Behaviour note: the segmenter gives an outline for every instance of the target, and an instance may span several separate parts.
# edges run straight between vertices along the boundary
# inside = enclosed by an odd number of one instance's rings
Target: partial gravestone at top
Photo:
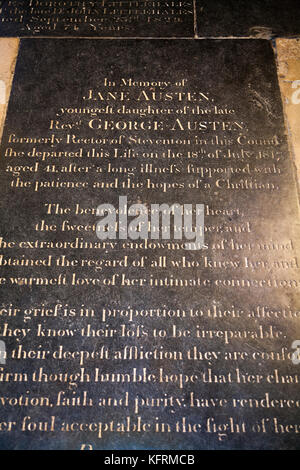
[[[300,35],[300,17],[299,13],[300,5],[299,0],[287,0],[283,1],[273,0],[196,0],[197,16],[197,32],[199,37],[250,37],[266,39],[279,36],[284,37],[292,37]]]
[[[22,37],[27,36],[53,36],[116,37],[194,37],[194,8],[195,4],[193,0],[176,0],[172,1],[154,0],[75,0],[0,0],[0,36]]]

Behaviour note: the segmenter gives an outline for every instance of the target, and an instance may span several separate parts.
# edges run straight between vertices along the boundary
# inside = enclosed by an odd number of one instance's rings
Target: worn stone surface
[[[297,167],[298,179],[300,182],[300,39],[278,39],[276,42],[279,81],[283,98],[284,106],[286,113],[287,127],[292,146],[292,151],[294,155],[296,167]]]
[[[246,37],[263,38],[267,39],[278,36],[287,37],[292,37],[300,34],[299,10],[299,4],[298,0],[289,0],[282,2],[275,0],[255,0],[251,1],[245,0],[218,0],[214,1],[204,0],[197,0],[197,21],[198,35],[201,37]]]
[[[78,36],[113,37],[157,36],[164,37],[192,37],[194,33],[194,0],[154,1],[145,0],[127,1],[98,0],[94,1],[84,0],[2,0],[0,4],[0,36]]]
[[[288,0],[281,2],[274,0],[263,1],[259,0],[248,1],[244,0],[217,0],[213,2],[208,0],[174,0],[170,1],[128,0],[98,0],[94,1],[86,0],[0,0],[0,36],[22,36],[107,37],[193,37],[196,33],[200,38],[211,37],[249,37],[269,39],[277,36],[288,37],[294,37],[300,34],[300,27],[298,19],[299,7],[298,0]]]
[[[2,294],[0,336],[1,423],[0,446],[6,449],[78,449],[87,444],[96,449],[293,449],[298,447],[298,409],[299,367],[292,360],[296,347],[293,342],[299,339],[299,217],[295,179],[287,143],[273,51],[268,41],[105,40],[93,41],[65,39],[23,39],[21,45],[1,148],[0,199],[1,234],[0,239],[1,288]],[[109,203],[109,213],[125,214],[118,197],[127,196],[129,204],[190,204],[188,211],[195,210],[196,204],[204,204],[206,247],[193,251],[186,246],[189,232],[184,231],[182,240],[121,238],[125,229],[107,241],[96,237],[95,226],[103,218],[95,213],[99,204]]]
[[[18,39],[10,39],[0,38],[0,140],[2,135],[3,126],[5,118],[8,100],[9,99],[10,91],[18,49],[19,41]]]

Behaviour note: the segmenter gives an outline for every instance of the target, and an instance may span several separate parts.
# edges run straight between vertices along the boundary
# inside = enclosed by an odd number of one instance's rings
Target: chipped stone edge
[[[16,62],[19,50],[20,40],[19,38],[0,38],[0,80],[5,83],[5,103],[0,105],[0,142],[1,142],[7,110],[10,95],[11,91],[12,85]]]
[[[293,60],[299,60],[299,72],[300,70],[300,39],[281,38],[277,38],[273,43],[277,69],[278,80],[281,94],[287,138],[290,152],[295,172],[297,183],[299,196],[300,198],[300,151],[295,147],[295,143],[299,138],[299,133],[296,129],[300,127],[300,113],[297,122],[292,117],[293,113],[291,107],[287,104],[290,98],[286,91],[285,85],[287,81],[294,81],[289,79],[290,76],[289,65]]]

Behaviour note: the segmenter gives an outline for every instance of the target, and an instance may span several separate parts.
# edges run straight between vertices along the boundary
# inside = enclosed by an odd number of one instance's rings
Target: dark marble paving
[[[287,0],[281,2],[277,0],[216,0],[212,1],[206,0],[197,0],[197,15],[198,35],[201,37],[243,37],[268,38],[280,36],[285,37],[292,37],[300,35],[300,8],[298,0]]]

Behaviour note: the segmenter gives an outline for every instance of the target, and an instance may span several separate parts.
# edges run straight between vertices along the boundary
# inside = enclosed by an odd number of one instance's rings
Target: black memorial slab
[[[163,36],[170,37],[192,37],[194,33],[194,7],[193,0],[172,1],[126,0],[99,0],[93,1],[81,0],[4,0],[0,2],[0,36],[57,36],[132,37],[149,36],[159,37]]]
[[[0,260],[1,269],[0,350],[0,448],[9,449],[296,449],[299,445],[299,314],[299,217],[295,179],[287,144],[272,46],[266,41],[109,40],[23,39],[21,44],[1,147],[1,209]],[[164,204],[163,215],[175,203],[185,207],[194,218],[197,205],[204,204],[205,246],[197,250],[189,249],[187,223],[180,238],[167,233],[140,238],[125,234],[135,218],[127,208],[136,203],[148,211],[152,204]],[[110,204],[105,213],[117,216],[106,239],[96,236],[97,223],[104,218],[95,212],[100,204]],[[128,198],[128,207],[120,203],[120,196]]]
[[[271,0],[255,0],[251,1],[243,0],[218,0],[214,1],[204,0],[197,0],[197,30],[199,37],[245,37],[270,38],[279,36],[284,37],[300,36],[299,4],[298,0],[289,0],[285,1]]]

